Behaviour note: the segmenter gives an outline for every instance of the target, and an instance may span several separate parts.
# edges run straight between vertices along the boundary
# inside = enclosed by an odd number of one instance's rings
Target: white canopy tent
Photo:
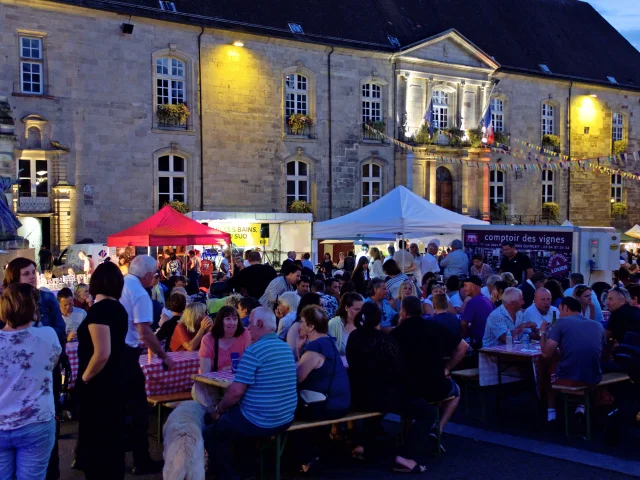
[[[399,186],[375,202],[349,214],[323,222],[316,222],[313,226],[313,239],[328,239],[383,238],[400,234],[406,237],[423,237],[442,234],[454,234],[461,235],[461,225],[486,225],[490,223],[458,214],[433,204],[412,192],[404,186]]]
[[[638,239],[640,239],[640,225],[637,224],[629,230],[625,232],[624,233],[629,236]]]

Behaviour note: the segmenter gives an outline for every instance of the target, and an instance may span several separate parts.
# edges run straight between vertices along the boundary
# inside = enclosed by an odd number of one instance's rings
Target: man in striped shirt
[[[272,311],[274,310],[277,302],[277,298],[283,293],[289,291],[294,291],[296,288],[296,284],[300,281],[301,275],[301,268],[293,262],[286,262],[281,269],[281,275],[275,278],[270,282],[259,301],[262,306]]]
[[[272,311],[264,307],[258,307],[251,312],[248,328],[254,343],[245,350],[238,367],[235,379],[212,414],[214,423],[205,428],[204,434],[205,446],[216,472],[217,478],[232,479],[240,478],[231,462],[230,447],[240,439],[269,437],[288,428],[293,421],[297,400],[296,382],[297,382],[295,361],[291,350],[287,344],[279,339],[276,334],[276,317]]]

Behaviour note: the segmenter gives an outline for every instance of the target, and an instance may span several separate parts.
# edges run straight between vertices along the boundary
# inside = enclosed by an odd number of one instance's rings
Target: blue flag
[[[428,125],[429,127],[429,133],[430,137],[433,137],[434,131],[434,116],[433,103],[433,99],[431,99],[426,112],[423,118]]]
[[[490,102],[483,119],[483,141],[490,145],[494,143],[494,130],[492,120],[492,108]]]

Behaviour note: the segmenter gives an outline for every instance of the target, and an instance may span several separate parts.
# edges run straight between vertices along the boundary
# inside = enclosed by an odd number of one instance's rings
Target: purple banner
[[[566,253],[570,253],[573,247],[573,232],[550,232],[518,230],[514,231],[504,230],[464,230],[464,243],[466,248],[473,248],[488,249],[501,248],[502,242],[506,241],[513,242],[518,250],[559,252]]]

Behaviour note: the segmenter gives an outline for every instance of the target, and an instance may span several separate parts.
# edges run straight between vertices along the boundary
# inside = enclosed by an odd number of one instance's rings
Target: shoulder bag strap
[[[213,371],[218,371],[219,350],[219,340],[216,336],[215,338],[214,347],[214,358]]]
[[[331,340],[330,338],[333,352],[333,369],[329,384],[325,395],[328,397],[334,380],[337,365],[336,360],[336,355],[337,349],[332,339]]]

